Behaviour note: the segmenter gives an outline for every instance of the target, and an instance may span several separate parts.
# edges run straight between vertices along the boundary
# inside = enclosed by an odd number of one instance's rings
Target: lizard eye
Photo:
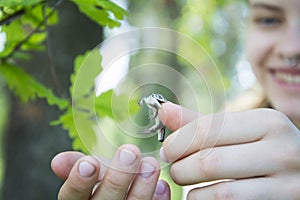
[[[157,99],[162,100],[163,99],[162,95],[158,94],[156,96]]]

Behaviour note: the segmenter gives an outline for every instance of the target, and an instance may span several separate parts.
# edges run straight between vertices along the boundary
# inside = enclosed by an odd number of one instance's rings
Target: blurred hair
[[[240,111],[258,108],[271,108],[271,105],[269,101],[263,91],[261,87],[257,84],[256,85],[249,89],[241,93],[241,94],[230,100],[225,104],[225,110],[231,112]]]

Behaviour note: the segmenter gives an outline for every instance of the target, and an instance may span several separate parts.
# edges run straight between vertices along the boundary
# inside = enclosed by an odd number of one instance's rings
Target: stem
[[[44,20],[40,22],[34,30],[29,33],[26,37],[17,44],[11,52],[7,55],[5,59],[7,60],[8,59],[17,51],[21,48],[23,44],[27,42],[31,37],[32,35],[40,30],[44,24]],[[46,16],[46,20],[47,19],[54,14],[54,11],[61,5],[64,0],[59,0],[53,7],[49,14]]]
[[[0,21],[0,26],[7,24],[8,24],[16,18],[17,18],[25,13],[25,9],[22,9],[16,12],[11,15],[10,15],[5,18],[1,20]]]
[[[10,15],[9,15],[5,18],[1,20],[0,21],[0,26],[7,24],[8,24],[16,18],[17,18],[24,14],[26,10],[24,7],[23,9],[21,9]],[[45,3],[47,1],[42,1],[32,6],[32,8],[36,8],[35,7]],[[2,7],[1,10],[4,14],[5,12],[3,8]]]

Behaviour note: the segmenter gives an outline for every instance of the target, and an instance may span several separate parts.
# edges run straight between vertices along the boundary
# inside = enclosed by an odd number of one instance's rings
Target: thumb
[[[66,180],[68,177],[71,170],[77,161],[78,160],[83,157],[86,156],[82,153],[73,151],[67,151],[69,152],[64,152],[60,153],[53,158],[51,162],[51,167],[53,171],[57,176],[63,180]]]
[[[181,106],[173,103],[171,102],[165,102],[167,103],[163,103],[161,108],[159,110],[158,115],[161,121],[172,131],[174,131],[188,123],[201,116],[202,116],[202,114],[188,109]]]

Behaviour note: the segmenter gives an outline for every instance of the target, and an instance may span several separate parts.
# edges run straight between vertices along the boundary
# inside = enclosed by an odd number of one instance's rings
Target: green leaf
[[[60,98],[53,94],[53,92],[37,81],[30,75],[24,72],[21,68],[4,63],[5,64],[1,64],[0,69],[1,74],[6,81],[7,84],[10,90],[15,93],[15,95],[19,97],[22,102],[28,102],[29,100],[33,100],[37,98],[37,97],[46,99],[49,105],[54,105],[58,106],[58,108],[62,110],[66,108],[69,104],[69,102],[65,99]]]
[[[43,1],[44,0],[0,0],[0,6],[7,7],[13,7],[22,5],[23,6],[28,6],[36,4]]]
[[[125,10],[116,4],[110,1],[106,0],[96,0],[98,6],[100,6],[104,8],[105,10],[110,11],[113,13],[116,18],[120,20],[124,19],[124,16],[128,15],[127,14],[126,10]]]
[[[56,121],[51,122],[51,125],[62,125],[63,128],[68,131],[70,137],[73,141],[73,149],[75,150],[79,150],[85,153],[88,153],[88,151],[85,146],[82,142],[78,133],[77,128],[74,117],[72,107],[69,107],[65,113],[60,116],[60,118]]]
[[[26,36],[26,35],[22,27],[21,21],[19,20],[14,20],[13,22],[8,25],[6,25],[2,26],[2,32],[5,32],[6,34],[6,38],[4,52],[3,50],[0,54],[0,57],[4,57],[11,53],[20,41],[21,42]]]
[[[44,43],[43,43],[46,38],[46,33],[44,32],[40,32],[42,33],[36,33],[31,36],[26,43],[23,44],[21,49],[24,50],[29,50],[27,51],[34,50],[45,50],[45,46]]]
[[[110,13],[113,13],[116,18],[120,20],[123,19],[126,14],[126,11],[117,5],[107,0],[78,0],[72,0],[78,7],[80,11],[86,15],[91,19],[97,23],[102,26],[108,26],[111,28],[115,27],[120,26],[120,22],[119,22],[111,17]]]
[[[51,89],[47,88],[43,85],[36,82],[34,85],[34,79],[33,82],[33,86],[35,90],[36,94],[37,97],[41,98],[45,98],[50,106],[54,105],[58,106],[59,109],[62,110],[68,107],[69,103],[69,101],[68,100],[57,97],[52,91]]]
[[[92,92],[93,93],[92,97],[94,98],[95,94],[94,92],[95,84],[95,80],[96,78],[100,73],[102,69],[101,66],[101,56],[98,49],[91,51],[87,51],[86,53],[82,55],[78,55],[75,59],[74,64],[74,71],[72,75],[71,73],[70,80],[71,84],[70,89],[70,93],[73,97],[74,98],[79,99],[84,98]],[[75,89],[75,94],[74,92]]]
[[[96,116],[93,112],[94,108],[93,103],[95,96],[95,80],[101,71],[101,56],[98,48],[97,50],[91,51],[87,51],[85,54],[77,56],[74,62],[74,71],[70,78],[71,85],[70,88],[70,92],[72,96],[73,105],[62,117],[59,121],[59,123],[63,124],[64,128],[68,130],[71,138],[73,139],[73,148],[76,150],[80,150],[86,152],[87,150],[84,145],[85,143],[89,146],[95,142],[95,137],[93,126],[95,125],[95,121],[92,119]],[[84,134],[83,138],[79,137]],[[76,124],[79,120],[80,122]]]
[[[138,99],[129,99],[129,96],[124,94],[120,95],[115,95],[113,90],[110,90],[106,92],[101,94],[100,96],[96,97],[95,104],[95,109],[97,114],[101,117],[109,117],[113,119],[119,120],[123,120],[129,117],[128,115],[130,115],[138,112],[139,108],[138,103]],[[118,114],[114,116],[114,113]]]
[[[96,98],[95,104],[95,108],[97,113],[100,117],[104,117],[109,116],[107,117],[113,118],[112,107],[112,102],[113,90],[110,90],[106,92],[101,94],[100,96]]]
[[[25,9],[25,13],[26,14],[22,15],[21,19],[24,24],[28,24],[34,29],[42,22],[44,21],[44,17],[47,17],[47,21],[46,19],[47,25],[53,25],[57,23],[58,21],[58,15],[56,11],[55,11],[51,8],[47,6],[46,7],[44,12],[43,10],[45,5],[41,4],[33,7],[26,7]]]
[[[6,36],[5,46],[4,51],[0,52],[0,57],[4,58],[5,57],[11,54],[20,43],[22,43],[21,50],[44,50],[46,46],[42,43],[46,38],[46,33],[44,32],[37,32],[31,35],[27,41],[23,41],[30,33],[25,33],[25,28],[29,29],[28,28],[28,26],[24,26],[24,24],[30,24],[32,27],[30,31],[28,32],[30,32],[37,28],[36,26],[41,22],[42,22],[43,18],[41,10],[41,6],[38,6],[33,9],[33,13],[37,12],[36,9],[40,10],[38,15],[34,15],[36,16],[31,18],[26,14],[31,12],[30,11],[26,12],[26,13],[21,19],[17,19],[15,20],[11,23],[2,27],[2,31],[5,32]],[[57,16],[54,13],[53,16]],[[50,10],[47,11],[50,12]],[[55,22],[54,20],[53,23]]]

